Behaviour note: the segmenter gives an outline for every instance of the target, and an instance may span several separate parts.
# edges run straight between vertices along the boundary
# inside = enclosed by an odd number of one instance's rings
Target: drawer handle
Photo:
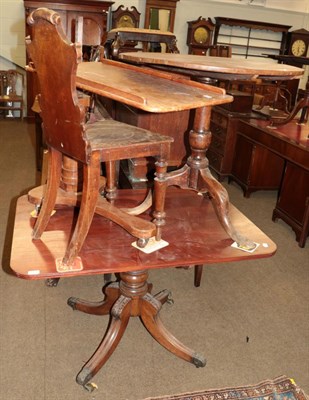
[[[222,129],[219,127],[215,127],[213,131],[215,132],[213,133],[219,134],[217,133],[222,133]]]
[[[218,141],[213,141],[213,146],[217,148],[220,148],[221,147],[221,143]]]

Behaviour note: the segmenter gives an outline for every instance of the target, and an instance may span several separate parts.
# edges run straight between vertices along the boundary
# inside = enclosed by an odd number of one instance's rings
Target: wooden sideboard
[[[269,121],[252,119],[248,121],[240,120],[238,126],[233,168],[232,179],[236,181],[244,188],[247,195],[257,189],[278,189],[278,199],[273,214],[273,220],[280,218],[290,225],[295,232],[300,247],[304,247],[309,231],[309,124],[300,125],[294,120],[284,125],[270,128]]]
[[[234,158],[231,174],[228,181],[235,181],[240,185],[244,192],[244,196],[248,198],[250,197],[251,193],[260,190],[277,190],[279,189],[284,168],[284,159],[273,153],[268,149],[260,146],[260,144],[250,140],[246,136],[241,134],[243,128],[242,124],[239,124],[235,147]]]
[[[234,102],[221,106],[214,107],[211,114],[211,119],[210,128],[212,135],[212,140],[207,155],[211,169],[216,173],[219,181],[221,181],[232,174],[232,168],[234,156],[238,123],[240,119],[258,118],[259,115],[251,111],[253,96],[245,92],[233,91],[229,91],[228,94],[233,95],[234,99]]]
[[[54,0],[50,1],[42,0],[24,0],[25,14],[25,20],[32,11],[40,7],[44,7],[52,9],[56,11],[60,14],[61,19],[64,30],[68,38],[73,42],[75,41],[75,34],[76,22],[78,17],[83,17],[83,26],[84,30],[88,29],[90,36],[93,31],[99,32],[102,44],[104,43],[106,34],[109,28],[110,12],[113,1],[93,0]],[[29,72],[27,74],[27,113],[28,117],[34,117],[34,113],[31,109],[34,102],[35,97],[38,92],[38,86],[33,73]],[[26,35],[30,34],[30,28],[26,23]],[[30,61],[27,57],[27,63]]]

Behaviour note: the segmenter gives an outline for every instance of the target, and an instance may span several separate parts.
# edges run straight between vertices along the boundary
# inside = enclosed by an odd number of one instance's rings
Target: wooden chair
[[[10,69],[12,70],[0,70],[0,115],[4,115],[4,118],[23,118],[23,96],[24,76],[20,72]],[[17,86],[18,80],[21,88],[18,92]],[[16,113],[19,115],[16,117]]]
[[[33,239],[39,239],[46,229],[53,210],[56,204],[74,205],[80,204],[77,221],[63,259],[59,261],[60,265],[75,268],[81,261],[77,257],[86,237],[95,212],[117,223],[138,239],[138,243],[142,246],[154,234],[159,241],[161,236],[161,228],[164,223],[165,175],[172,138],[153,133],[149,131],[109,119],[92,119],[85,124],[85,111],[78,101],[76,87],[76,72],[81,46],[69,42],[63,31],[59,14],[46,8],[39,8],[31,13],[27,21],[32,27],[31,36],[26,39],[27,50],[38,79],[40,92],[39,99],[45,137],[49,152],[48,177],[39,214],[33,232]],[[154,181],[154,222],[129,214],[137,212],[116,208],[113,203],[116,194],[115,175],[116,161],[130,157],[147,157],[152,156],[157,157],[156,170],[156,177]],[[83,166],[83,183],[81,196],[75,193],[71,195],[61,188],[61,171],[63,160],[68,158],[77,161]],[[106,185],[107,199],[99,195],[100,183],[101,162],[105,162],[106,172]]]

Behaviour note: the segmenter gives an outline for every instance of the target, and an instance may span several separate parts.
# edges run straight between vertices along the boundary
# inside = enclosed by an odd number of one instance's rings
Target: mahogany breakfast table
[[[95,216],[80,255],[83,260],[83,269],[78,271],[59,269],[55,260],[62,257],[68,242],[72,225],[74,221],[74,209],[70,207],[58,207],[40,241],[32,241],[31,233],[35,220],[31,214],[33,207],[25,195],[18,199],[16,214],[11,255],[11,267],[18,277],[26,279],[39,279],[111,273],[120,273],[120,281],[110,284],[104,288],[105,299],[100,302],[91,302],[71,297],[67,303],[75,310],[97,315],[110,315],[110,324],[101,343],[93,355],[77,375],[77,382],[89,390],[95,386],[90,382],[93,377],[107,361],[117,346],[131,317],[139,316],[149,333],[164,347],[172,353],[198,367],[204,367],[206,362],[203,357],[180,342],[165,328],[159,316],[159,312],[163,304],[169,300],[170,294],[169,290],[164,290],[155,295],[150,294],[152,286],[147,282],[148,270],[189,265],[198,265],[229,262],[269,257],[275,253],[276,245],[259,229],[231,204],[230,217],[237,230],[243,235],[249,235],[255,243],[260,245],[251,253],[232,247],[233,240],[229,237],[219,222],[208,197],[202,196],[193,191],[170,187],[167,192],[166,205],[166,223],[164,239],[168,242],[168,246],[150,254],[146,254],[131,245],[133,240],[131,235],[117,225],[98,215]],[[118,191],[117,206],[133,207],[144,197],[145,191],[129,189]],[[151,218],[149,214],[145,214],[144,218]],[[175,274],[182,272],[178,269]]]

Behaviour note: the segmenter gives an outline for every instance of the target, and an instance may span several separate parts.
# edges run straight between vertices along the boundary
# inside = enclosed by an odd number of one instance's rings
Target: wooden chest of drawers
[[[248,118],[247,114],[235,113],[218,106],[213,108],[211,118],[210,129],[212,133],[212,140],[207,155],[211,168],[217,175],[220,182],[226,177],[230,176],[232,170],[232,166],[235,146],[236,134],[238,122],[240,118]]]

